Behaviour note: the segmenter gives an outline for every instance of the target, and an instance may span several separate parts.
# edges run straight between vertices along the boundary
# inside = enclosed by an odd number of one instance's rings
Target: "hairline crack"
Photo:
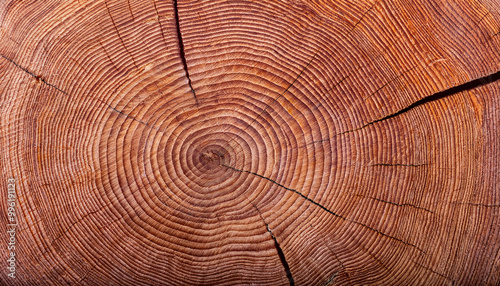
[[[2,54],[0,54],[1,57],[6,60],[13,64],[15,66],[23,71],[36,79],[36,80],[41,82],[48,86],[53,88],[66,95],[68,95],[68,93],[56,86],[55,85],[48,82],[41,76],[39,76],[34,73],[26,68],[23,67],[17,63],[13,60],[7,57]]]

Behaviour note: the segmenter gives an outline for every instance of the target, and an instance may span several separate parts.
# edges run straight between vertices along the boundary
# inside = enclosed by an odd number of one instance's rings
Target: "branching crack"
[[[198,105],[198,100],[189,75],[187,63],[185,55],[184,45],[183,43],[182,34],[180,29],[179,14],[177,0],[173,0],[175,14],[175,18],[177,33],[179,49],[181,59],[187,79],[188,79],[188,84],[190,88],[196,102]]]
[[[307,201],[319,207],[328,213],[345,221],[356,224],[381,235],[408,246],[410,246],[418,250],[423,253],[426,253],[422,249],[415,245],[402,240],[402,239],[384,233],[379,230],[374,228],[355,220],[350,219],[346,217],[340,215],[332,211],[320,204],[309,198],[305,195],[298,191],[294,189],[289,188],[271,179],[256,173],[246,170],[242,170],[223,164],[220,165],[237,172],[243,173],[247,173],[261,178],[267,180],[280,187],[297,194]]]
[[[500,71],[491,74],[468,82],[433,94],[417,101],[403,109],[394,113],[368,123],[358,128],[351,130],[343,132],[336,135],[340,135],[360,130],[375,123],[389,119],[398,116],[424,104],[439,100],[456,94],[465,91],[471,90],[476,88],[496,81],[500,79]]]
[[[281,262],[283,266],[290,284],[291,286],[295,285],[290,268],[284,254],[282,249],[281,249],[280,245],[277,240],[273,233],[269,227],[268,223],[265,220],[262,214],[255,204],[251,203],[255,209],[256,209],[259,214],[259,215],[266,227],[267,233],[268,231],[270,235],[273,240],[274,240],[274,244]]]
[[[42,76],[37,75],[25,68],[21,66],[13,60],[1,54],[0,55],[3,59],[4,59],[8,61],[18,68],[25,72],[36,79],[36,80],[41,82],[46,85],[51,87],[66,95],[68,95],[69,94],[56,86],[52,84],[47,82]]]

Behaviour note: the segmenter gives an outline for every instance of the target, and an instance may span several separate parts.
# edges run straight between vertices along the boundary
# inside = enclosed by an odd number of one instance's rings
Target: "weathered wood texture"
[[[433,0],[287,1],[97,0],[61,1],[0,1],[0,201],[1,285],[167,285],[171,284],[340,285],[372,284],[387,285],[492,285],[500,283],[500,78],[500,2],[496,0],[444,1]],[[17,179],[17,279],[6,277],[7,178]]]

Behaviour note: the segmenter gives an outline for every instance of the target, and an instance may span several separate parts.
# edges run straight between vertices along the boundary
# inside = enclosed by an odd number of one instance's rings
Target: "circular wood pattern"
[[[500,4],[494,0],[457,1],[350,1],[134,0],[58,1],[8,0],[0,3],[0,122],[1,210],[7,209],[7,178],[16,178],[18,225],[16,235],[17,278],[13,279],[2,271],[1,285],[362,285],[491,285],[500,284],[500,73]],[[8,234],[2,230],[0,254],[6,261]],[[7,211],[1,212],[2,226],[7,224]]]

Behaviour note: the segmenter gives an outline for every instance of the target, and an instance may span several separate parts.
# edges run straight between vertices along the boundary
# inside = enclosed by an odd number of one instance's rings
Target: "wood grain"
[[[18,227],[16,235],[17,278],[12,279],[2,270],[1,285],[381,285],[499,285],[500,281],[500,6],[497,0],[440,1],[436,0],[400,1],[374,0],[342,1],[140,0],[53,1],[11,0],[0,2],[0,125],[1,211],[0,253],[3,267],[7,258],[7,178],[16,178]]]

